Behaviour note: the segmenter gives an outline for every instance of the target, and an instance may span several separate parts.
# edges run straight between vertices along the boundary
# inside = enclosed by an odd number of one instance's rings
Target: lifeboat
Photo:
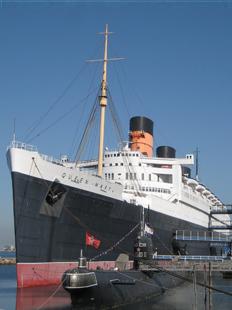
[[[202,191],[206,190],[205,186],[204,186],[200,184],[199,183],[196,187],[196,190],[200,192],[204,192]]]
[[[195,187],[199,184],[196,180],[188,178],[187,183],[189,186],[194,187]]]
[[[212,193],[208,190],[206,189],[201,193],[207,197]]]

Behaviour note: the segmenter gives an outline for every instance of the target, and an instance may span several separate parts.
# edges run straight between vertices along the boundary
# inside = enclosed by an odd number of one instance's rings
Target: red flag
[[[92,235],[88,232],[86,232],[86,245],[95,247],[97,249],[99,248],[101,241],[97,239],[94,235]]]

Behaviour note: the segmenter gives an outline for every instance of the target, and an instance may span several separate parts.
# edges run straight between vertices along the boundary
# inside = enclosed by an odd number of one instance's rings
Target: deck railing
[[[8,145],[8,149],[13,148],[23,149],[29,151],[36,152],[37,150],[38,149],[34,146],[33,145],[27,144],[23,142],[13,140],[10,145],[9,147]]]

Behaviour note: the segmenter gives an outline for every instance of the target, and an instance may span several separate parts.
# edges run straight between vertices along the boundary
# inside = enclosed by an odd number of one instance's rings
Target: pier
[[[153,269],[153,270],[162,268],[166,270],[173,271],[193,271],[194,268],[196,272],[197,271],[208,271],[210,262],[212,272],[232,272],[232,260],[224,256],[179,256],[179,257],[168,255],[160,255],[154,260],[149,262],[149,267],[143,266],[143,270],[149,270]]]
[[[0,265],[12,265],[16,264],[16,258],[4,258],[0,257]]]

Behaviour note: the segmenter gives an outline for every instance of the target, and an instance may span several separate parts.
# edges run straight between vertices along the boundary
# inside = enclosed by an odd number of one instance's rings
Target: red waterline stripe
[[[17,284],[18,288],[29,287],[41,286],[52,285],[59,285],[63,274],[66,270],[74,268],[78,266],[78,262],[46,262],[44,263],[17,263]],[[89,262],[89,269],[94,269],[100,268],[106,270],[113,269],[115,266],[115,261],[98,261],[96,262]],[[128,267],[131,267],[132,262],[128,262]]]

